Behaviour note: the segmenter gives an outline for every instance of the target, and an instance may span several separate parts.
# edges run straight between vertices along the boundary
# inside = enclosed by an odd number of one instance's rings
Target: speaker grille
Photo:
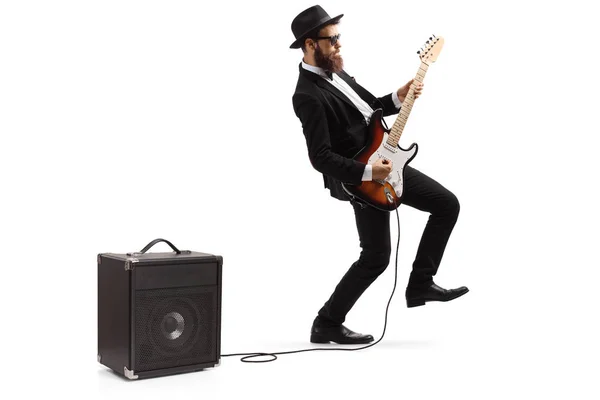
[[[216,361],[217,286],[198,286],[196,287],[141,290],[135,291],[135,368],[136,372]]]

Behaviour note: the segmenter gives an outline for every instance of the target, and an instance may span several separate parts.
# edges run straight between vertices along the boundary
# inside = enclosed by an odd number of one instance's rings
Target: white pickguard
[[[384,181],[391,184],[394,189],[397,196],[401,198],[403,191],[404,183],[402,178],[404,169],[409,160],[413,158],[418,148],[415,146],[408,150],[405,150],[398,147],[394,149],[387,145],[388,134],[384,131],[384,137],[379,148],[373,153],[369,159],[368,163],[372,164],[380,158],[391,161],[393,167],[392,171]]]

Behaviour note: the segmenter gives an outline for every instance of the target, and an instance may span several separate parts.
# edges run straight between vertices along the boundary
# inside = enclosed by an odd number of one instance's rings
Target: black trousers
[[[344,322],[347,314],[362,294],[388,266],[391,253],[390,228],[390,212],[380,210],[352,201],[362,251],[359,258],[350,268],[338,284],[331,296],[318,313],[317,321],[323,325],[337,326]],[[460,206],[456,196],[437,182],[414,168],[406,165],[403,204],[431,214],[423,232],[414,262],[408,285],[412,290],[431,285],[433,277],[437,272],[448,240],[457,220]]]

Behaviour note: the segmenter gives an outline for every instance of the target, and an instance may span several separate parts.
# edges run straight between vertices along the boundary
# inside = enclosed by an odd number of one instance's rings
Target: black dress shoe
[[[310,341],[313,343],[325,343],[334,342],[340,344],[364,344],[372,342],[374,339],[372,335],[364,335],[354,332],[342,325],[335,327],[325,327],[314,324],[312,325]]]
[[[440,287],[433,282],[430,286],[424,289],[419,289],[407,288],[406,293],[407,306],[408,308],[425,305],[426,302],[431,301],[439,301],[446,302],[457,298],[463,295],[469,291],[467,287],[463,286],[455,289],[445,289]]]

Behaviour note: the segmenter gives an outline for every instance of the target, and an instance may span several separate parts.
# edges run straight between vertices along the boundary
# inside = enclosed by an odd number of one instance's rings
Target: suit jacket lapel
[[[358,110],[353,102],[345,95],[338,89],[330,83],[325,81],[326,80],[322,78],[317,81],[318,85],[323,88],[327,90],[338,97],[344,101],[349,105],[354,108]]]
[[[344,70],[339,75],[365,102],[372,106],[372,105],[377,98],[361,86],[357,84],[354,78],[349,76]]]
[[[358,110],[352,101],[333,85],[325,80],[326,79],[310,71],[304,69],[300,63],[300,72],[306,76],[314,81],[320,87],[330,92],[339,98],[358,111]]]

